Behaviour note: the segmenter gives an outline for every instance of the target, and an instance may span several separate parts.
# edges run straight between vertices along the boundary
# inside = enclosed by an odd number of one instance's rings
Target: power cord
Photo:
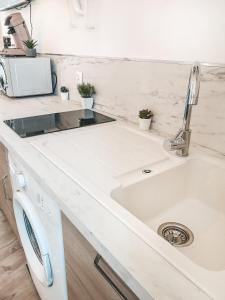
[[[20,10],[27,7],[29,5],[30,5],[32,0],[28,0],[25,2],[28,2],[17,7],[15,8],[18,10]]]
[[[55,78],[55,82],[53,88],[53,93],[51,94],[55,94],[57,84],[58,80],[57,75],[55,71],[53,71],[52,74],[52,76],[56,77]]]
[[[29,6],[30,10],[30,23],[31,37],[31,39],[33,34],[33,30],[32,17],[32,5],[30,2]]]

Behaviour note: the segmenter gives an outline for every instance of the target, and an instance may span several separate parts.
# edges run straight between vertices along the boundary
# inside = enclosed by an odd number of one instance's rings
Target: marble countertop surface
[[[42,136],[23,139],[18,136],[1,121],[8,119],[64,111],[79,109],[79,103],[75,101],[62,102],[57,96],[51,96],[21,99],[15,100],[0,96],[0,140],[8,149],[11,154],[22,163],[47,193],[53,196],[62,211],[85,237],[106,260],[141,300],[154,299],[164,300],[169,299],[199,300],[204,299],[215,299],[210,293],[192,280],[163,257],[143,239],[134,232],[126,223],[126,213],[110,196],[110,191],[118,186],[117,176],[123,173],[147,164],[167,159],[167,155],[163,150],[153,157],[149,158],[148,153],[143,148],[132,150],[135,145],[134,139],[147,147],[152,143],[142,134],[120,121],[102,125],[98,125],[88,128],[84,128]],[[82,156],[82,146],[88,149],[95,147],[95,151],[103,158],[96,162],[93,158],[93,154],[89,151]],[[70,149],[71,165],[64,165],[63,149]],[[73,140],[77,140],[80,147],[76,148],[73,160]],[[122,151],[110,144],[110,140],[122,145]],[[101,147],[99,145],[108,135],[108,142]],[[111,161],[110,166],[103,163],[110,158],[106,155],[110,155]],[[120,140],[125,131],[127,142]],[[161,138],[153,137],[157,143],[162,143]],[[50,151],[53,146],[57,151]],[[136,157],[134,153],[142,153]],[[99,141],[100,136],[105,138]],[[64,144],[60,142],[63,138]]]

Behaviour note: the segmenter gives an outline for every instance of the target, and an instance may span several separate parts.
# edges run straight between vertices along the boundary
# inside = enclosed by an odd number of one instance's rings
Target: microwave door
[[[11,79],[13,86],[14,97],[33,96],[43,94],[48,94],[52,93],[52,88],[50,62],[40,58],[29,58],[31,59],[23,58],[11,60],[10,61]]]

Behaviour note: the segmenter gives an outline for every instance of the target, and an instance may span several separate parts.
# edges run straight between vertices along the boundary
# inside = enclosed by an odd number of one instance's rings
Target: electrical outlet
[[[76,74],[76,82],[77,86],[78,84],[82,84],[83,82],[83,72],[79,71],[77,71]]]

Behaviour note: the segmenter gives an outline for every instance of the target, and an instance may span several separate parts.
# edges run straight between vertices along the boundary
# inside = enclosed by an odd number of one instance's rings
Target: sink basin
[[[211,271],[220,271],[225,270],[225,236],[224,232],[225,224],[225,167],[207,160],[191,158],[186,160],[178,165],[168,168],[161,172],[154,172],[154,167],[152,173],[140,181],[132,184],[124,184],[119,188],[113,191],[112,196],[118,203],[129,211],[133,215],[157,233],[159,226],[166,222],[175,222],[183,224],[191,230],[194,235],[194,240],[192,244],[186,247],[175,248],[189,258],[194,264]]]

